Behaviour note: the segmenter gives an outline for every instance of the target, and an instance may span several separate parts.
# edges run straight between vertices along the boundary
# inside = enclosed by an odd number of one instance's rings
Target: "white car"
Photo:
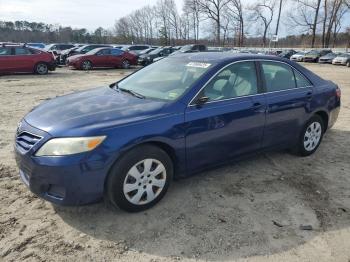
[[[332,64],[335,65],[345,65],[349,67],[350,67],[350,53],[343,53],[345,54],[341,54],[336,57],[332,60]]]
[[[290,59],[291,61],[302,62],[306,53],[307,52],[297,52],[297,53],[291,56]]]

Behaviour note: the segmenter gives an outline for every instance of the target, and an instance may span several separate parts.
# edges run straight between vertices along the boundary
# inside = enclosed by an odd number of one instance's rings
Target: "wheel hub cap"
[[[320,141],[322,133],[322,128],[319,122],[312,122],[307,128],[304,137],[304,146],[305,150],[310,151],[314,150],[318,145]]]
[[[163,164],[159,161],[155,159],[144,159],[131,167],[127,174],[124,181],[123,188],[123,193],[127,200],[133,204],[138,205],[143,205],[148,203],[154,200],[162,191],[165,185],[166,179],[166,170]]]

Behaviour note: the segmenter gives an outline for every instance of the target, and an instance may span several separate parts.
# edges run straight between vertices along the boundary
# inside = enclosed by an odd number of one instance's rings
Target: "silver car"
[[[332,60],[332,64],[335,65],[347,65],[345,66],[350,67],[350,53],[343,53],[345,54],[341,54],[336,57]]]

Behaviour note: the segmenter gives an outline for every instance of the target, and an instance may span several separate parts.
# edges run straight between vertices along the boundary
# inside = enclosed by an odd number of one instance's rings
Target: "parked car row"
[[[323,63],[327,63],[337,65],[345,65],[350,68],[350,53],[335,53],[330,50],[312,50],[308,52],[298,52],[291,56],[290,60],[298,62],[310,62]]]

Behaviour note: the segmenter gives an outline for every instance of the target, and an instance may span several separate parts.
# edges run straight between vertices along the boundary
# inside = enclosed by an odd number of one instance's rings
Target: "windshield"
[[[193,62],[180,58],[166,58],[142,69],[131,75],[118,83],[119,88],[133,91],[147,98],[166,100],[174,100],[178,98],[210,68],[211,64],[207,63]]]
[[[345,54],[340,54],[339,57],[347,58],[350,57],[350,54],[343,53]]]
[[[140,55],[143,54],[147,54],[148,53],[152,51],[150,50],[155,50],[153,48],[149,48],[144,50],[143,50],[139,53]]]
[[[311,50],[311,51],[307,53],[309,54],[319,54],[319,52],[315,50]]]
[[[178,51],[182,52],[186,52],[192,50],[192,47],[194,46],[190,45],[186,45],[184,46]]]

